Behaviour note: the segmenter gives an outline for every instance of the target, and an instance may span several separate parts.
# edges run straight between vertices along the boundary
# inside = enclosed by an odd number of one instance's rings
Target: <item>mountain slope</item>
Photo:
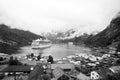
[[[7,53],[15,52],[13,51],[18,49],[18,47],[28,45],[32,42],[32,40],[42,37],[43,36],[37,35],[28,31],[21,30],[17,29],[12,29],[6,25],[2,24],[0,26],[0,52]]]
[[[88,39],[87,38],[86,44],[90,44],[96,46],[100,46],[105,47],[112,44],[116,42],[119,42],[120,40],[120,16],[117,16],[113,19],[112,19],[109,26],[101,32],[96,35],[91,37]],[[119,15],[120,13],[116,14]]]

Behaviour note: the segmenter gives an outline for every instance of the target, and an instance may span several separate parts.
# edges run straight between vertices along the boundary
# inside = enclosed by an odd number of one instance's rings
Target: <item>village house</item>
[[[70,71],[74,69],[74,65],[69,63],[67,64],[68,63],[64,64],[60,64],[58,63],[56,64],[51,64],[51,69],[53,70],[57,67],[59,67],[65,71]]]
[[[77,79],[80,80],[90,80],[90,77],[89,77],[82,73],[80,73],[77,75]]]
[[[110,54],[105,54],[101,57],[104,58],[110,57]]]
[[[7,73],[16,73],[14,74],[18,73],[22,73],[26,72],[29,73],[33,70],[33,66],[28,65],[30,66],[18,65],[11,65],[13,66],[8,66],[2,70],[0,72]]]
[[[115,54],[117,49],[114,47],[110,46],[109,49],[109,53],[111,54]]]
[[[108,69],[99,69],[101,70],[92,71],[90,74],[90,79],[93,80],[104,79],[108,76],[107,75],[111,74],[111,71]]]
[[[71,55],[66,57],[69,59],[71,59],[77,57],[75,55]]]
[[[113,73],[119,73],[120,71],[120,66],[113,66],[109,68]]]
[[[76,53],[76,55],[80,56],[78,57],[84,57],[82,58],[88,59],[89,57],[89,55],[88,54],[78,53],[80,54]]]
[[[63,70],[59,67],[57,67],[53,70],[53,74],[55,78],[53,79],[58,80],[69,80],[71,78],[66,74],[65,74]]]
[[[8,64],[9,58],[8,60],[9,55],[8,54],[0,53],[0,65],[7,64]]]
[[[94,63],[89,63],[86,65],[92,66],[96,66],[96,64]]]

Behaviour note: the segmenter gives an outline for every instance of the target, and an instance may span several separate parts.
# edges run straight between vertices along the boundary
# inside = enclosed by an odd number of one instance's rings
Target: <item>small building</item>
[[[94,61],[94,62],[97,61],[97,57],[93,56],[89,56],[89,60]]]
[[[113,73],[108,69],[99,69],[101,70],[92,71],[90,75],[90,79],[95,80],[101,79],[105,79],[107,76],[108,75]]]
[[[32,67],[33,66],[29,66],[17,65],[12,65],[14,66],[9,66],[0,71],[1,72],[9,72],[7,73],[11,72],[15,73],[18,72],[30,72]]]
[[[110,54],[105,54],[101,57],[104,58],[110,57]]]
[[[0,56],[5,57],[3,56],[8,56],[8,54],[0,53]]]
[[[28,80],[39,80],[37,79],[42,80],[42,76],[44,73],[44,69],[42,65],[37,65],[33,68],[35,69],[31,71],[29,75]]]
[[[111,54],[115,54],[117,49],[115,47],[111,46],[109,48],[109,53]]]
[[[88,54],[80,53],[79,54],[77,53],[75,54],[79,56],[80,57],[84,57],[82,58],[88,59],[89,57],[89,55]]]
[[[10,66],[7,66],[3,69],[0,71],[0,73],[4,74],[5,76],[9,75],[13,75],[15,80],[17,80],[17,77],[16,76],[24,75],[24,73],[30,73],[31,71],[32,66],[28,66],[20,65],[14,65]]]
[[[94,63],[89,63],[86,65],[92,66],[96,66],[96,64]]]
[[[0,72],[9,66],[7,65],[0,65]]]
[[[53,74],[56,80],[69,80],[70,79],[68,75],[64,73],[64,72],[60,67],[56,67],[53,71]]]
[[[3,65],[8,64],[9,60],[5,59],[7,60],[0,61],[0,65]]]
[[[51,64],[51,69],[53,70],[57,67],[59,67],[65,71],[70,71],[74,69],[74,65],[69,63],[67,64],[68,63],[64,64],[60,64],[58,63],[56,64]]]
[[[82,73],[81,73],[77,75],[77,79],[82,80],[90,80],[90,77],[87,76]]]
[[[113,66],[109,68],[113,73],[119,73],[120,71],[120,66]]]
[[[0,53],[0,64],[4,65],[2,64],[8,64],[9,59],[6,59],[10,56],[8,54]]]

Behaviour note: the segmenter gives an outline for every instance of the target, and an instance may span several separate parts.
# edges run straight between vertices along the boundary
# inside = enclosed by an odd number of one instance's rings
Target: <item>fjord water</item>
[[[13,55],[15,56],[19,57],[17,56],[22,56],[33,53],[36,55],[40,55],[39,54],[42,56],[47,56],[52,55],[54,59],[59,59],[64,58],[70,55],[74,55],[76,53],[83,53],[84,54],[91,53],[91,52],[90,48],[86,47],[83,45],[79,45],[65,44],[52,44],[52,46],[48,48],[42,49],[32,49],[31,46],[28,46],[22,47],[16,52],[18,53]]]

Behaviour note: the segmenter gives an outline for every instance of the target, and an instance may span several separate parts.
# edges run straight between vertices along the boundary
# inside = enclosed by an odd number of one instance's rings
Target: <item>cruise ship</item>
[[[51,47],[51,43],[52,44],[50,40],[46,39],[39,38],[41,39],[33,40],[33,41],[31,45],[32,47],[32,49],[39,49]]]

